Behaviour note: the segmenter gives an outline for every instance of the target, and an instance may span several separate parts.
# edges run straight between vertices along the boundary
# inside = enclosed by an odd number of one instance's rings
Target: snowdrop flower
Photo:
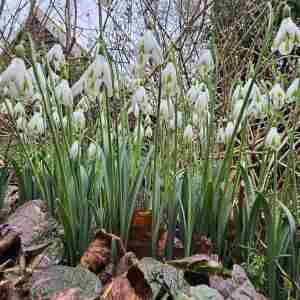
[[[271,127],[271,128],[268,133],[266,137],[266,138],[265,142],[267,146],[274,150],[277,150],[280,145],[281,141],[281,138],[276,127]]]
[[[33,135],[39,135],[44,133],[46,129],[46,124],[41,113],[38,112],[34,114],[28,123],[28,128],[29,134]]]
[[[173,104],[166,100],[162,100],[161,103],[160,108],[160,112],[161,116],[164,120],[171,119],[174,115],[174,109]]]
[[[92,142],[89,146],[87,152],[88,159],[92,160],[93,159],[96,157],[97,152],[99,152],[99,148],[97,144],[96,146],[96,144]]]
[[[69,151],[69,155],[70,159],[75,160],[80,154],[81,147],[78,141],[75,141],[71,146]]]
[[[132,100],[132,110],[137,118],[138,115],[141,108],[147,115],[149,109],[152,110],[152,108],[149,108],[148,97],[147,99],[146,90],[143,88],[145,87],[139,87],[135,92],[133,95]]]
[[[201,91],[199,87],[199,85],[192,85],[190,89],[188,90],[187,95],[188,98],[191,102],[193,104],[196,102],[199,96],[199,94]]]
[[[55,44],[48,52],[46,58],[47,56],[48,61],[53,64],[55,71],[59,71],[64,64],[66,63],[65,58],[62,47],[60,44]]]
[[[163,58],[162,51],[160,47],[151,30],[146,30],[144,34],[143,40],[144,44],[144,54],[147,58],[151,58],[156,66],[163,63]],[[146,61],[149,59],[145,59]]]
[[[300,98],[300,80],[299,78],[295,78],[287,90],[286,95],[287,102],[290,103],[295,101]]]
[[[14,107],[14,115],[18,116],[21,115],[25,115],[25,109],[22,103],[18,102]]]
[[[208,93],[207,87],[205,90],[200,92],[196,101],[194,104],[195,108],[200,114],[207,113],[208,111],[209,95],[209,91]]]
[[[225,129],[223,127],[219,127],[217,133],[216,142],[219,144],[223,144],[225,141]]]
[[[72,120],[76,128],[77,127],[79,129],[83,129],[85,128],[85,124],[86,122],[85,117],[83,111],[79,110],[75,111],[74,111],[72,115]]]
[[[103,84],[106,88],[108,97],[112,97],[113,93],[112,81],[112,77],[110,67],[105,57],[101,55],[97,55],[94,61],[87,69],[81,77],[72,87],[73,98],[80,94],[84,91],[89,95],[93,96],[98,95]]]
[[[187,125],[185,129],[184,128],[184,132],[183,135],[186,140],[191,141],[193,137],[193,129],[191,125],[189,125],[191,124]]]
[[[73,107],[73,96],[72,91],[67,80],[62,80],[61,82],[55,89],[56,94],[58,98],[64,106],[69,107]]]
[[[171,62],[169,62],[163,70],[162,73],[162,80],[164,91],[166,95],[174,96],[176,92],[177,86],[177,79],[176,70],[173,63]]]
[[[209,49],[205,49],[200,53],[200,57],[198,63],[199,68],[201,76],[206,76],[211,72],[214,70],[214,63],[211,51]]]
[[[277,49],[283,55],[289,55],[292,51],[295,46],[298,47],[300,46],[300,30],[290,17],[287,17],[282,20],[279,30],[275,38],[273,43],[272,50],[274,53]]]
[[[151,125],[152,123],[152,121],[150,115],[148,114],[145,118],[145,124],[147,125]]]
[[[231,120],[230,123],[229,121],[225,129],[225,140],[228,142],[231,138],[233,134],[234,130],[234,124]]]
[[[147,138],[152,138],[153,133],[152,130],[151,126],[147,126],[146,128],[145,135]]]
[[[270,94],[270,98],[272,101],[275,108],[275,109],[279,109],[283,106],[285,102],[285,98],[286,96],[284,91],[281,87],[279,83],[276,83],[271,90],[269,94]]]
[[[137,125],[134,130],[133,136],[134,134],[134,140],[136,141],[139,139],[137,138],[143,139],[143,138],[145,134],[143,126],[140,126],[140,129]]]
[[[16,122],[16,126],[18,130],[23,131],[25,131],[27,127],[27,121],[25,117],[24,116],[20,116],[17,120]]]
[[[27,72],[26,67],[24,61],[20,58],[14,58],[10,64],[5,71],[4,70],[0,76],[0,87],[3,86],[7,85],[13,82],[15,87],[16,88],[18,93],[22,95],[31,96],[33,95],[33,87],[32,82],[28,73]],[[13,88],[10,84],[10,89]]]

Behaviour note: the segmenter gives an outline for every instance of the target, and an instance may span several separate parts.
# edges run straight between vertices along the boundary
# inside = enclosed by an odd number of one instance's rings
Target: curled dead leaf
[[[88,269],[96,274],[100,273],[103,269],[111,263],[111,256],[112,240],[115,240],[116,244],[118,260],[125,255],[126,251],[122,241],[120,238],[112,234],[107,233],[103,230],[99,230],[96,234],[95,238],[90,244],[88,248],[85,252],[80,261],[81,266]]]

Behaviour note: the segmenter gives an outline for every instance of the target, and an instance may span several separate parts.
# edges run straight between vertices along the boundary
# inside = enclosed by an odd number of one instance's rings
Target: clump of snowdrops
[[[142,193],[144,207],[152,210],[152,230],[151,255],[155,256],[161,227],[166,225],[168,235],[165,256],[172,259],[176,231],[183,243],[185,255],[191,255],[195,250],[196,236],[206,235],[212,240],[216,251],[222,256],[231,255],[229,247],[236,247],[240,261],[247,261],[254,246],[266,256],[267,294],[275,300],[277,284],[282,276],[289,279],[297,294],[299,285],[299,266],[295,218],[297,196],[295,183],[299,170],[296,157],[297,129],[300,101],[300,71],[292,82],[282,82],[282,74],[277,73],[273,82],[257,80],[256,76],[262,67],[261,60],[249,71],[247,80],[233,83],[230,109],[222,119],[218,119],[215,112],[217,52],[212,42],[209,49],[203,49],[193,71],[192,85],[187,88],[172,44],[164,54],[152,30],[147,28],[138,45],[138,58],[126,74],[121,73],[101,42],[98,52],[77,82],[70,87],[67,78],[59,76],[67,67],[61,45],[53,46],[41,63],[37,63],[34,46],[31,42],[31,66],[26,65],[21,57],[14,58],[0,77],[0,86],[3,92],[1,111],[9,116],[19,143],[19,151],[32,170],[35,181],[43,198],[47,200],[51,213],[59,219],[64,228],[66,256],[70,264],[76,264],[89,242],[92,229],[97,226],[119,235],[127,246],[131,222],[138,195]],[[285,8],[285,16],[273,42],[272,51],[278,51],[283,55],[289,55],[295,47],[300,46],[300,30],[289,16],[288,8]],[[269,4],[270,20],[260,58],[269,50],[273,35],[272,9]],[[285,107],[292,107],[292,126],[285,121],[283,112]],[[286,123],[286,132],[278,132],[279,123]],[[129,115],[134,117],[133,126],[129,126]],[[122,108],[113,111],[115,102]],[[263,231],[257,231],[259,223],[263,225]],[[32,108],[31,114],[26,112],[27,105]],[[40,151],[36,145],[43,145]]]

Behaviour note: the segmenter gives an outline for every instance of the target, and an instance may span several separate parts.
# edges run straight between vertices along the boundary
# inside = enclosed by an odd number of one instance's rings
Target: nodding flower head
[[[200,53],[200,57],[198,62],[198,66],[201,76],[206,77],[209,73],[213,72],[214,68],[214,62],[212,54],[210,50],[209,49],[205,49]]]
[[[72,91],[69,86],[69,84],[67,80],[62,80],[60,84],[56,87],[55,91],[59,101],[65,106],[69,107],[73,107],[73,96]]]
[[[282,55],[289,55],[295,47],[299,47],[300,45],[300,30],[290,17],[285,17],[282,21],[273,43],[272,50],[273,52],[278,50]]]
[[[176,94],[177,85],[177,81],[176,70],[173,63],[169,62],[166,66],[162,72],[162,80],[164,92],[166,95],[167,96],[172,96]]]
[[[143,41],[143,45],[145,58],[146,62],[148,59],[152,59],[153,63],[156,65],[162,64],[163,62],[163,58],[162,51],[157,41],[154,36],[153,32],[150,30],[146,30],[144,34]]]
[[[290,103],[296,101],[300,96],[300,80],[299,78],[295,78],[287,90],[286,95],[286,99],[288,103]]]
[[[65,58],[62,46],[60,44],[56,44],[48,51],[47,56],[47,58],[50,64],[53,65],[55,71],[60,71],[62,67],[62,66],[66,64]]]
[[[266,137],[265,142],[267,146],[268,147],[276,151],[279,147],[281,142],[281,138],[276,127],[271,127]]]
[[[275,109],[280,109],[285,103],[286,96],[284,91],[281,87],[279,83],[276,83],[272,88],[269,94],[270,98],[273,103]]]

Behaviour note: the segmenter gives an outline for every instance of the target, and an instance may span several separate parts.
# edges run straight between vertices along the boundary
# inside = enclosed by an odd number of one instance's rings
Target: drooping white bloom
[[[275,38],[273,43],[272,50],[273,52],[277,50],[283,55],[289,55],[292,51],[294,47],[299,47],[300,45],[300,30],[290,17],[286,17],[288,18],[283,19],[280,26],[279,30]]]
[[[113,93],[112,81],[112,77],[110,67],[105,57],[101,55],[97,55],[94,61],[87,69],[77,82],[72,86],[73,98],[80,94],[84,91],[89,95],[96,96],[100,93],[100,90],[103,84],[105,86],[107,91],[108,97],[112,97]]]
[[[271,127],[266,137],[265,144],[266,142],[266,145],[274,150],[278,150],[278,146],[279,147],[281,142],[281,138],[276,127]]]
[[[191,141],[193,137],[193,129],[191,125],[190,124],[185,127],[183,135],[185,139]]]
[[[16,126],[18,130],[23,131],[25,131],[27,127],[27,121],[25,117],[24,116],[20,116],[17,120],[16,122]]]
[[[146,57],[152,59],[155,65],[158,65],[163,63],[163,58],[162,51],[160,47],[151,30],[146,30],[144,34],[143,40],[144,44],[144,50],[145,60],[147,60]]]
[[[217,142],[219,144],[223,144],[225,141],[225,129],[223,127],[219,127],[217,131],[216,143]]]
[[[234,124],[231,120],[230,122],[228,122],[226,127],[225,130],[225,140],[228,141],[230,140],[233,134],[234,130]]]
[[[89,146],[87,151],[87,155],[89,159],[94,159],[96,156],[97,152],[99,152],[99,148],[98,145],[94,144],[96,143],[91,142]]]
[[[28,123],[28,130],[30,135],[39,135],[44,133],[46,129],[46,124],[41,113],[38,112],[34,114]]]
[[[141,109],[144,113],[149,114],[149,109],[151,113],[152,108],[149,108],[149,105],[151,106],[148,101],[148,98],[146,94],[146,91],[143,86],[142,88],[140,85],[134,93],[132,97],[132,110],[137,118],[138,115],[140,110]]]
[[[199,85],[192,85],[188,91],[187,94],[188,99],[190,100],[193,105],[197,100],[199,96],[199,94],[201,91],[199,87]]]
[[[210,50],[208,49],[203,49],[200,54],[198,64],[201,76],[206,76],[211,72],[214,70],[214,62],[212,54]]]
[[[29,96],[32,96],[33,92],[33,87],[32,82],[26,68],[24,61],[20,58],[14,58],[11,62],[7,69],[0,74],[0,87],[3,86],[9,86],[9,89],[14,88],[17,90],[18,94]],[[13,83],[13,85],[10,84]]]
[[[145,134],[143,126],[137,127],[139,126],[136,126],[133,133],[134,137],[134,140],[137,141],[139,139],[143,139]]]
[[[160,113],[161,117],[165,120],[173,118],[174,114],[174,109],[173,105],[170,101],[164,100],[162,100],[160,106]]]
[[[75,111],[74,111],[72,115],[72,119],[73,123],[74,124],[76,128],[80,129],[84,129],[85,127],[86,120],[84,115],[83,111],[79,110]]]
[[[207,87],[205,90],[200,92],[196,101],[194,104],[196,110],[201,114],[206,113],[208,112],[209,94]]]
[[[147,126],[145,131],[145,135],[147,138],[151,138],[153,134],[151,126]]]
[[[69,155],[70,159],[75,160],[80,154],[81,147],[78,141],[75,141],[71,146],[69,151]]]
[[[62,80],[60,84],[55,88],[55,91],[59,101],[65,106],[69,107],[73,107],[73,96],[72,91],[67,80]]]
[[[53,64],[55,71],[59,71],[64,64],[66,63],[65,58],[62,47],[60,44],[55,44],[48,52],[47,54],[47,58],[49,62],[49,63]]]
[[[162,73],[162,79],[163,87],[164,91],[167,96],[169,95],[172,96],[176,94],[177,84],[177,79],[176,70],[173,63],[171,62],[169,62],[163,70]]]
[[[279,109],[284,105],[286,96],[284,91],[281,87],[279,83],[276,83],[271,90],[269,94],[275,108],[275,109]]]
[[[145,124],[147,125],[151,125],[152,123],[152,121],[150,115],[148,114],[145,118]]]
[[[295,78],[287,90],[286,95],[286,99],[288,103],[294,102],[295,101],[300,98],[300,80],[299,78]]]
[[[25,109],[22,103],[20,102],[18,102],[14,107],[14,115],[17,116],[21,115],[25,115]]]

